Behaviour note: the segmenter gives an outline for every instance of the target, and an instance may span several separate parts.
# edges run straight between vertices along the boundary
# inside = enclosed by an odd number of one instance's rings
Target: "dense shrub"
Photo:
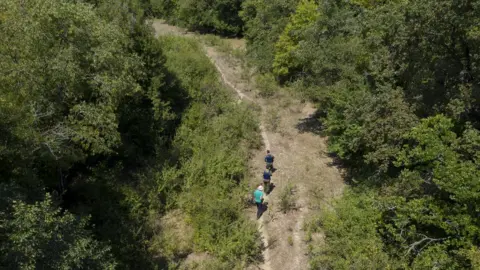
[[[258,252],[256,229],[240,212],[241,196],[246,190],[241,182],[246,166],[248,148],[259,143],[256,125],[249,110],[233,102],[218,80],[215,70],[194,41],[168,39],[158,42],[146,21],[145,12],[149,7],[148,1],[72,1],[56,0],[23,2],[9,0],[0,2],[0,33],[4,38],[0,40],[0,131],[0,268],[129,269],[164,269],[176,263],[194,248],[189,246],[171,250],[156,220],[172,209],[178,209],[188,216],[188,227],[194,234],[196,251],[207,251],[214,255],[214,265],[233,266],[252,261]],[[193,202],[203,195],[207,201],[195,212]],[[222,198],[223,204],[213,203]],[[166,244],[159,249],[157,243]]]
[[[238,105],[232,98],[230,92],[221,85],[215,68],[204,54],[195,40],[175,37],[161,37],[167,59],[166,64],[167,68],[180,79],[184,88],[188,90],[192,99],[191,105],[182,117],[182,122],[173,141],[174,151],[178,153],[179,171],[182,183],[176,204],[188,216],[189,224],[193,227],[194,233],[193,241],[196,251],[206,251],[232,266],[255,261],[259,253],[259,238],[255,224],[247,219],[243,214],[241,200],[249,191],[246,183],[242,182],[247,172],[248,149],[259,146],[258,126],[252,113],[246,105]]]
[[[295,10],[298,0],[247,0],[242,3],[242,9],[240,13],[241,17],[245,23],[244,35],[247,41],[247,54],[253,63],[263,72],[271,71],[273,62],[275,57],[275,44],[277,43],[279,36],[283,31],[289,20],[289,17]]]
[[[262,71],[273,71],[282,82],[291,83],[291,87],[304,92],[318,103],[319,113],[325,134],[329,136],[329,151],[347,165],[347,179],[357,187],[336,205],[334,214],[316,226],[325,230],[327,247],[312,252],[312,267],[317,268],[356,268],[381,269],[392,267],[423,269],[442,268],[462,269],[478,267],[478,244],[479,228],[478,217],[479,179],[479,157],[480,97],[478,89],[478,69],[479,51],[475,45],[480,37],[477,30],[480,2],[476,1],[393,1],[301,1],[294,12],[291,4],[285,16],[269,17],[273,12],[268,2],[245,1],[244,5],[245,31],[251,57]]]
[[[150,0],[155,15],[165,19],[172,23],[194,30],[199,30],[203,32],[210,32],[223,35],[238,35],[242,33],[243,23],[239,16],[242,1],[238,0],[216,0],[212,1],[200,0]]]

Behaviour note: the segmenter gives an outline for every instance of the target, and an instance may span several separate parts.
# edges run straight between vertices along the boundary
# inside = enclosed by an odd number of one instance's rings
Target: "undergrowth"
[[[179,187],[170,211],[177,209],[186,215],[185,221],[193,230],[191,246],[194,252],[206,252],[211,255],[224,267],[243,267],[247,264],[256,260],[260,250],[259,236],[254,223],[246,218],[242,212],[242,198],[248,191],[248,185],[243,181],[247,172],[247,162],[250,148],[260,146],[260,137],[254,115],[247,105],[235,103],[229,91],[224,88],[219,81],[214,67],[203,53],[197,41],[186,38],[169,36],[161,38],[166,58],[166,65],[169,71],[176,75],[184,88],[192,98],[191,104],[182,117],[181,123],[173,142],[173,151],[179,161],[169,168],[167,174]],[[160,238],[176,241],[171,237],[175,232],[166,230],[162,234],[171,236]],[[172,266],[178,264],[172,258]],[[171,254],[176,250],[170,250]]]
[[[259,95],[264,98],[273,97],[279,89],[276,81],[273,75],[271,74],[263,74],[255,77],[256,85],[256,87],[259,91]]]
[[[279,197],[280,203],[280,208],[283,213],[285,213],[295,208],[295,202],[294,193],[293,195],[294,188],[292,184],[291,183],[287,183],[287,184],[282,190]]]

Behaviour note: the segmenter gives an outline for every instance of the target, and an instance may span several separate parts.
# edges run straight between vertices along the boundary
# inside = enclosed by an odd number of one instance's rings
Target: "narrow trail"
[[[275,156],[275,167],[279,169],[273,174],[272,181],[276,188],[265,199],[268,204],[268,209],[257,222],[264,246],[263,255],[263,263],[255,267],[265,270],[299,270],[308,269],[307,244],[303,227],[307,215],[312,208],[318,208],[322,201],[317,198],[328,199],[341,195],[344,185],[340,171],[333,164],[331,158],[326,155],[326,139],[320,136],[320,125],[314,116],[315,110],[313,104],[302,102],[282,92],[270,98],[263,98],[259,96],[254,84],[249,76],[243,77],[242,65],[232,57],[204,44],[205,53],[216,68],[224,84],[237,93],[240,103],[245,100],[259,105],[262,109],[259,125],[265,149],[270,149]],[[253,189],[262,182],[261,174],[265,165],[263,161],[266,150],[262,149],[254,152],[249,165],[250,177],[250,183]],[[195,37],[194,33],[188,33],[179,28],[165,24],[158,20],[153,23],[157,35],[177,35]],[[282,211],[281,207],[282,193],[291,185],[293,194],[291,199],[295,204],[290,211]],[[256,209],[252,208],[246,213],[254,220]],[[254,265],[247,269],[255,269]]]
[[[262,112],[259,125],[265,148],[273,151],[276,158],[275,166],[279,171],[274,173],[273,182],[278,190],[274,191],[264,199],[269,203],[269,208],[258,221],[265,248],[263,254],[264,261],[260,268],[264,270],[277,269],[308,269],[307,247],[303,226],[310,207],[311,191],[315,191],[323,198],[332,198],[341,194],[343,187],[343,180],[340,173],[336,167],[332,166],[332,160],[326,156],[326,140],[318,135],[318,126],[314,114],[316,110],[312,104],[303,103],[288,96],[284,97],[279,96],[269,99],[261,98],[255,90],[254,84],[247,79],[242,79],[239,74],[242,74],[241,65],[211,47],[204,46],[206,54],[215,66],[221,77],[223,82],[237,93],[240,101],[246,99],[261,106]],[[263,149],[257,153],[251,163],[252,184],[255,188],[261,181],[260,175],[264,168],[263,158],[266,153]],[[279,207],[282,191],[290,184],[294,186],[292,201],[295,201],[294,211],[283,213]],[[272,115],[277,116],[279,123],[273,124],[271,118]],[[269,128],[272,124],[278,126]]]
[[[248,96],[235,86],[228,80],[226,75],[223,71],[219,66],[215,60],[212,48],[205,47],[205,51],[207,56],[215,67],[220,75],[223,82],[237,93],[240,102],[244,99],[254,103],[259,103]],[[258,229],[261,234],[264,247],[263,253],[263,257],[264,261],[262,269],[267,270],[271,270],[270,261],[270,246],[268,240],[269,238],[268,231],[265,225],[265,215],[263,215],[257,220]],[[263,143],[265,147],[265,151],[270,149],[271,145],[266,132],[265,124],[261,121],[259,126],[261,133]],[[268,202],[268,196],[269,195],[265,194],[265,202]],[[262,115],[266,114],[262,106],[262,108]]]
[[[225,75],[222,71],[218,65],[215,61],[208,53],[208,48],[207,51],[207,55],[212,63],[214,65],[221,76],[222,81],[233,90],[236,92],[239,97],[240,102],[241,101],[244,99],[246,99],[250,101],[255,103],[255,101],[251,98],[243,93],[242,91],[237,88],[229,81],[227,79]],[[264,142],[265,143],[269,143],[268,140],[268,139],[264,133],[262,131],[262,135]]]

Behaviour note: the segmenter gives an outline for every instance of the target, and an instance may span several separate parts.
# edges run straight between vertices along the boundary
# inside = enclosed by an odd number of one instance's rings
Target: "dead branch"
[[[426,247],[428,245],[433,242],[442,241],[447,239],[449,238],[432,238],[427,236],[423,234],[419,234],[423,236],[423,238],[416,242],[412,243],[409,247],[409,248],[405,254],[405,256],[407,255],[418,246],[425,242],[426,242],[424,246],[420,249],[420,251]]]
[[[48,149],[49,151],[55,159],[56,160],[60,159],[56,156],[51,148],[48,143],[44,142],[43,145],[45,145]]]

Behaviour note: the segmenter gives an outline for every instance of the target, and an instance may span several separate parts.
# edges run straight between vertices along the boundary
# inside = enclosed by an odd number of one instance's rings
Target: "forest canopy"
[[[243,204],[238,203],[248,187],[238,183],[245,175],[249,148],[258,147],[257,125],[248,108],[232,102],[229,92],[219,82],[216,71],[196,41],[179,38],[156,39],[146,16],[151,10],[150,2],[105,0],[96,1],[42,0],[27,1],[8,0],[0,2],[0,34],[0,46],[0,269],[174,269],[185,256],[192,252],[207,252],[211,254],[210,267],[220,269],[239,267],[256,260],[259,244],[255,225],[242,214]],[[234,157],[224,155],[233,146],[239,151]],[[166,220],[173,216],[176,226],[169,226]],[[181,235],[177,233],[178,225],[186,229]],[[224,201],[223,205],[216,204],[217,199]],[[226,140],[224,129],[230,133]]]
[[[340,160],[348,170],[347,180],[352,191],[339,200],[332,214],[322,213],[311,229],[326,231],[326,246],[322,249],[312,242],[311,264],[313,268],[344,269],[356,264],[356,269],[412,268],[419,269],[465,269],[479,267],[480,211],[480,90],[479,80],[480,52],[477,45],[479,41],[480,1],[427,0],[411,1],[280,0],[272,1],[244,0],[241,5],[242,33],[247,42],[247,57],[257,70],[265,74],[274,74],[278,83],[316,102],[323,132],[329,139],[329,152]],[[353,236],[362,234],[369,231],[369,241]]]
[[[151,10],[153,14],[166,20],[171,23],[177,24],[183,27],[204,32],[209,32],[222,35],[240,35],[243,29],[243,23],[239,15],[241,8],[242,0],[159,0],[151,0]]]
[[[327,208],[312,226],[312,231],[325,230],[327,245],[323,248],[312,242],[311,265],[314,269],[345,269],[353,267],[359,269],[411,268],[420,269],[471,269],[479,267],[480,165],[480,99],[479,78],[478,23],[480,19],[480,1],[340,1],[275,1],[271,3],[249,0],[244,2],[245,36],[248,42],[248,54],[263,72],[276,74],[279,83],[301,93],[317,103],[324,134],[329,137],[329,151],[341,160],[348,170],[348,177],[353,191],[340,200],[332,213]],[[370,239],[363,239],[367,231]],[[277,15],[280,10],[284,12],[281,17]],[[262,52],[266,47],[270,53]]]
[[[254,108],[235,104],[218,79],[216,71],[195,41],[176,37],[155,38],[147,20],[156,15],[171,23],[202,32],[244,37],[247,41],[246,58],[259,73],[275,78],[276,83],[316,103],[323,134],[328,137],[328,152],[344,166],[348,187],[343,197],[313,216],[307,230],[325,234],[324,244],[310,240],[310,267],[316,269],[480,269],[480,56],[480,0],[210,0],[34,0],[30,1],[2,0],[0,8],[0,78],[0,268],[12,269],[62,268],[67,269],[175,269],[191,251],[211,254],[210,269],[242,268],[255,261],[260,249],[255,225],[243,215],[241,202],[247,188],[242,181],[247,171],[248,149],[260,146]],[[165,217],[171,217],[186,233],[178,234]],[[232,148],[238,149],[235,156],[225,154]]]

